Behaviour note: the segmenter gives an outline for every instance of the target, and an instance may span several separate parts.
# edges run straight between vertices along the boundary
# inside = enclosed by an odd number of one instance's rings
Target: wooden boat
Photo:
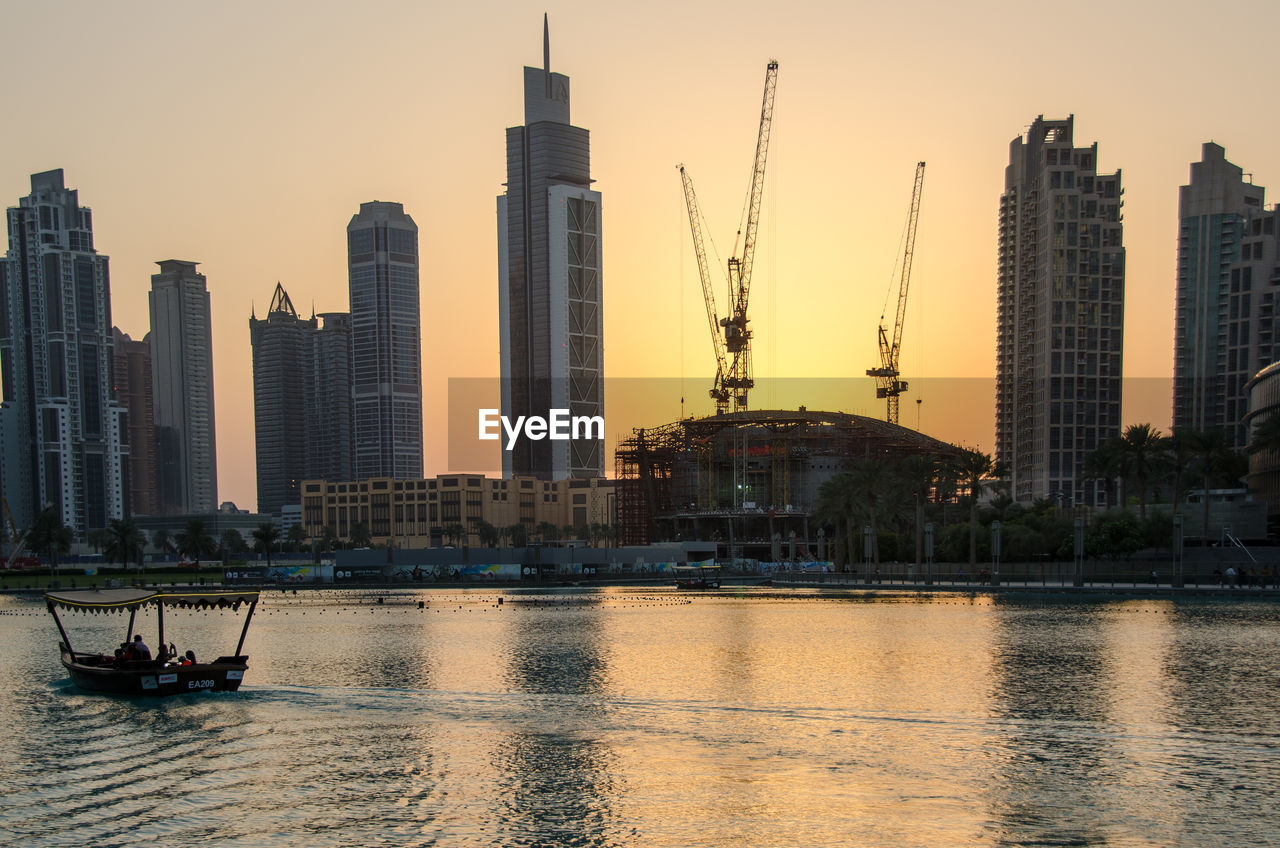
[[[248,657],[241,653],[248,627],[259,597],[259,590],[209,590],[185,592],[143,588],[45,592],[46,603],[62,637],[59,645],[62,662],[75,686],[87,691],[128,696],[164,696],[201,691],[234,691],[239,688],[248,665]],[[247,603],[248,609],[234,654],[220,657],[211,662],[179,665],[180,657],[145,660],[120,660],[114,654],[84,653],[73,650],[57,609],[94,613],[129,612],[125,642],[132,640],[135,617],[139,609],[154,605],[157,611],[159,650],[165,645],[164,613],[165,607],[195,609],[222,608],[237,609]]]
[[[690,590],[707,589],[718,589],[720,585],[720,566],[713,564],[674,565],[675,584],[677,588]]]

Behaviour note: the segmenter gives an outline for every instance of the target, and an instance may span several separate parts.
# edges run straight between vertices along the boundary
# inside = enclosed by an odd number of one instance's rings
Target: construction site
[[[770,561],[825,559],[827,554],[812,516],[822,484],[867,459],[892,460],[911,455],[957,456],[961,449],[898,424],[899,397],[909,389],[898,368],[925,165],[918,162],[911,194],[891,323],[887,304],[877,329],[880,361],[865,373],[875,379],[877,398],[885,400],[885,420],[833,411],[750,410],[752,333],[747,312],[779,64],[771,61],[767,66],[758,137],[747,200],[733,250],[724,267],[729,299],[723,318],[717,310],[702,217],[690,175],[683,164],[679,169],[716,362],[716,376],[709,392],[717,412],[635,431],[618,445],[615,454],[617,487],[616,518],[619,544],[636,545],[685,539],[718,539],[730,558],[744,557]]]

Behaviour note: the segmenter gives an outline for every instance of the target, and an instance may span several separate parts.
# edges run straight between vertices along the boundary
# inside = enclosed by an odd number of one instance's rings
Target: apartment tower
[[[1259,370],[1275,361],[1277,306],[1274,290],[1280,278],[1271,274],[1276,262],[1274,213],[1264,212],[1264,189],[1248,180],[1242,169],[1226,160],[1224,147],[1209,141],[1202,146],[1202,161],[1190,165],[1190,183],[1180,188],[1174,368],[1173,427],[1200,430],[1225,430],[1237,450],[1247,447],[1248,433],[1242,419],[1249,408],[1245,385]]]
[[[150,303],[153,399],[156,440],[156,505],[160,514],[212,513],[218,507],[210,301],[206,277],[196,271],[197,262],[177,260],[158,261],[160,272],[151,277]]]
[[[61,169],[31,175],[31,194],[7,211],[9,249],[0,264],[0,424],[0,486],[18,525],[27,527],[43,509],[55,510],[62,523],[82,535],[124,515],[127,480],[124,410],[114,399],[112,325],[107,257],[95,252],[91,210],[78,204],[78,191],[66,187]]]
[[[1101,504],[1105,498],[1105,482],[1082,478],[1084,460],[1100,443],[1120,433],[1125,265],[1122,226],[1121,172],[1098,172],[1098,146],[1076,147],[1073,141],[1073,118],[1046,121],[1041,115],[1012,143],[999,210],[997,316],[997,368],[996,455],[1012,485],[1011,495],[1020,503],[1047,497],[1064,506]]]

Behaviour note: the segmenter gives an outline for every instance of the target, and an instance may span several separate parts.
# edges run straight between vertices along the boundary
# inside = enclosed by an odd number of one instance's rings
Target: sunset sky
[[[1201,2],[675,3],[644,3],[554,2],[549,6],[552,69],[572,77],[572,122],[591,131],[592,173],[603,196],[606,377],[684,379],[686,397],[702,405],[714,366],[676,164],[688,166],[720,257],[727,257],[745,198],[767,60],[780,61],[773,137],[752,293],[757,378],[858,378],[876,363],[876,327],[889,289],[917,160],[928,162],[902,361],[907,379],[994,375],[996,214],[1010,142],[1036,118],[1074,115],[1077,146],[1099,141],[1099,170],[1123,169],[1127,288],[1125,376],[1169,379],[1172,363],[1177,194],[1205,141],[1214,140],[1260,184],[1280,192],[1280,112],[1274,108],[1273,61],[1280,3],[1243,1],[1218,14]],[[94,213],[95,245],[110,258],[114,323],[138,339],[148,330],[147,294],[157,259],[200,261],[212,295],[220,499],[256,509],[248,317],[265,312],[277,280],[301,310],[347,310],[345,227],[362,201],[400,201],[420,227],[427,474],[451,471],[447,459],[447,379],[496,375],[498,367],[496,200],[505,179],[504,128],[522,123],[521,66],[542,64],[542,6],[492,2],[443,5],[429,2],[5,3],[0,42],[5,128],[0,138],[0,202],[9,207],[29,192],[29,174],[60,167]],[[995,411],[983,403],[959,426],[956,412],[925,398],[922,430],[992,450]],[[1125,419],[1168,427],[1170,400],[1148,390],[1142,403],[1126,395]],[[610,446],[629,426],[661,423],[681,413],[677,396],[639,421],[608,421]],[[868,389],[841,405],[845,411],[884,414]],[[903,423],[915,426],[915,403],[903,400]]]

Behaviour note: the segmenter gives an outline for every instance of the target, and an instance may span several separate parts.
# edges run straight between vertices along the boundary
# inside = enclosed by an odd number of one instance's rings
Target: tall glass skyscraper
[[[160,273],[151,276],[152,289],[149,295],[151,326],[153,406],[156,440],[156,506],[159,514],[211,513],[218,507],[210,298],[205,275],[196,272],[197,262],[167,260],[158,262]]]
[[[362,204],[348,226],[352,408],[355,478],[363,480],[371,477],[420,478],[423,473],[423,451],[418,232],[416,224],[399,203],[376,201]]]
[[[250,318],[254,386],[258,505],[260,513],[279,515],[283,506],[301,504],[298,485],[302,479],[351,480],[352,448],[349,319],[347,313],[326,313],[306,319],[300,318],[283,286],[278,283],[265,319]]]
[[[603,416],[603,353],[601,193],[591,189],[589,131],[570,125],[570,78],[550,71],[549,34],[544,16],[544,67],[524,67],[524,126],[507,128],[507,191],[497,199],[499,266],[500,346],[503,414],[513,421],[518,416],[548,416],[550,409],[568,409],[571,416]],[[603,442],[592,440],[557,441],[521,439],[512,451],[502,451],[504,476],[535,476],[546,480],[604,476]]]
[[[1016,501],[1048,497],[1065,506],[1101,503],[1105,489],[1102,482],[1081,479],[1084,459],[1103,442],[1120,433],[1125,273],[1123,238],[1121,172],[1104,173],[1098,169],[1098,146],[1076,147],[1073,141],[1073,118],[1047,121],[1040,115],[1025,134],[1012,140],[999,212],[996,457],[1007,469]]]
[[[124,515],[127,480],[125,411],[113,398],[113,344],[107,257],[94,251],[91,211],[78,205],[78,192],[65,186],[62,169],[31,175],[31,194],[7,210],[9,250],[0,264],[0,428],[0,478],[6,499],[20,526],[29,526],[39,512],[50,507],[58,512],[63,523],[82,535]]]

